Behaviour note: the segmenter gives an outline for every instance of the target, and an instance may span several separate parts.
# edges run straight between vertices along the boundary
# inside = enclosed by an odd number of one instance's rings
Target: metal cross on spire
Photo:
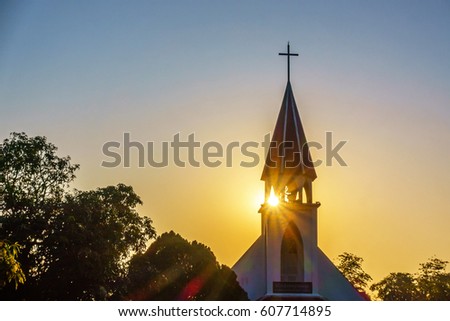
[[[287,68],[288,82],[290,82],[290,56],[298,56],[298,54],[296,53],[290,53],[290,45],[288,41],[287,48],[287,53],[279,53],[279,55],[286,56],[287,56]]]

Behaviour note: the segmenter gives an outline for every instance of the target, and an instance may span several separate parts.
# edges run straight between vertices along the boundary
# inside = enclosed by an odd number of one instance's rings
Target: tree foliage
[[[418,295],[416,283],[413,275],[409,273],[390,273],[388,276],[379,282],[374,284],[370,287],[371,291],[376,291],[379,298],[386,301],[408,301],[415,300]]]
[[[1,187],[0,220],[2,227],[0,231],[0,239],[7,239],[13,243],[17,242],[23,246],[19,259],[28,280],[26,286],[21,288],[22,291],[33,286],[36,280],[45,269],[48,262],[42,252],[43,247],[42,243],[48,235],[50,222],[62,201],[65,189],[74,177],[74,173],[79,165],[71,165],[69,157],[61,158],[56,156],[56,147],[46,141],[45,137],[29,137],[23,133],[12,133],[10,139],[4,139],[1,149],[0,158]]]
[[[0,167],[2,182],[0,216],[1,223],[0,238],[21,244],[23,248],[18,257],[28,281],[17,290],[6,287],[0,292],[0,298],[13,299],[60,299],[71,300],[106,299],[120,288],[122,280],[126,273],[127,263],[131,252],[144,250],[147,241],[155,235],[151,219],[137,215],[136,206],[142,203],[131,187],[121,184],[98,189],[93,191],[76,191],[70,194],[67,189],[79,166],[71,164],[70,157],[60,157],[56,155],[57,148],[43,137],[29,137],[23,133],[13,133],[10,139],[5,139],[1,150]]]
[[[116,186],[110,186],[92,191],[76,191],[74,195],[68,195],[61,214],[55,218],[53,225],[54,229],[45,242],[46,256],[52,258],[51,264],[40,280],[42,293],[48,298],[53,299],[87,300],[94,299],[99,300],[107,298],[117,290],[121,280],[126,274],[126,263],[131,253],[144,250],[147,241],[156,234],[148,217],[140,217],[134,207],[142,202],[131,187],[120,184]],[[59,281],[51,287],[44,286],[50,284],[55,280]]]
[[[449,262],[433,257],[435,258],[431,258],[426,262],[420,264],[419,273],[416,279],[419,292],[419,300],[450,300],[450,273],[446,273],[446,267]]]
[[[5,139],[1,147],[0,168],[3,181],[1,209],[4,215],[27,216],[34,216],[41,215],[44,210],[61,201],[69,184],[75,177],[75,172],[79,167],[79,165],[70,163],[70,157],[60,157],[56,156],[57,146],[47,142],[46,138],[41,136],[29,137],[24,133],[12,133],[10,139]]]
[[[372,285],[371,290],[377,292],[377,296],[382,300],[396,301],[405,300],[435,301],[440,300],[450,300],[450,273],[445,272],[448,262],[437,258],[431,258],[426,262],[420,264],[419,272],[415,275],[407,273],[392,273],[381,281]]]
[[[210,249],[204,245],[195,241],[190,242],[173,232],[161,234],[144,254],[137,254],[131,261],[129,272],[129,289],[128,298],[138,300],[248,300],[246,292],[241,288],[233,271],[225,265],[220,265]]]
[[[19,284],[23,284],[25,281],[25,276],[22,269],[20,264],[17,260],[17,256],[19,255],[20,251],[20,245],[16,243],[10,244],[5,241],[0,241],[0,289],[4,287],[7,283],[14,283],[15,289]]]
[[[20,258],[23,268],[31,284],[47,267],[47,261],[42,252],[42,243],[47,237],[51,230],[50,226],[55,215],[60,209],[66,189],[75,176],[74,172],[78,169],[79,165],[70,164],[70,157],[58,157],[56,153],[57,149],[55,145],[48,143],[45,137],[29,137],[24,133],[12,133],[10,139],[5,139],[1,148],[0,169],[2,181],[0,211],[2,227],[0,231],[0,239],[6,239],[13,243],[17,242],[23,246]]]
[[[341,272],[355,288],[359,291],[364,291],[368,284],[372,279],[370,275],[365,272],[362,267],[363,259],[351,253],[345,252],[338,256],[339,262],[337,267]]]

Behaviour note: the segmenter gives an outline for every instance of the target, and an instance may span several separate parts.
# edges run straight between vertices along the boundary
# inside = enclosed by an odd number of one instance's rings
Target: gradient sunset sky
[[[264,163],[250,169],[237,166],[243,155],[234,152],[234,166],[178,168],[172,163],[166,168],[138,167],[135,153],[130,168],[103,168],[101,162],[109,159],[102,154],[102,145],[109,141],[123,142],[123,133],[130,133],[132,140],[144,143],[154,140],[157,147],[178,133],[183,140],[192,132],[200,142],[216,141],[225,145],[231,142],[261,141],[274,128],[286,82],[286,59],[278,56],[291,41],[291,50],[300,54],[291,60],[291,83],[308,140],[325,144],[325,132],[333,132],[333,139],[348,141],[340,153],[349,166],[319,166],[313,188],[314,200],[323,203],[319,210],[319,246],[332,260],[346,250],[364,258],[364,268],[377,281],[391,272],[416,272],[419,264],[433,255],[450,261],[450,1],[74,1],[1,1],[0,8],[0,135],[2,140],[14,131],[25,131],[29,136],[42,135],[59,147],[59,156],[69,155],[82,166],[72,187],[79,189],[92,189],[121,182],[133,186],[144,202],[139,212],[152,218],[158,233],[173,230],[191,240],[197,240],[211,247],[220,262],[232,266],[260,234],[260,217],[258,213],[265,185],[259,180]],[[324,151],[312,150],[314,159],[324,159]]]

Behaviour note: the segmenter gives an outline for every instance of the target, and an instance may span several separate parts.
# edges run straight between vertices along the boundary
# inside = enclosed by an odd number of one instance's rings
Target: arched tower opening
[[[294,223],[290,222],[287,227],[283,236],[281,244],[281,259],[280,280],[283,282],[304,282],[304,250],[303,243],[300,232],[297,228]]]

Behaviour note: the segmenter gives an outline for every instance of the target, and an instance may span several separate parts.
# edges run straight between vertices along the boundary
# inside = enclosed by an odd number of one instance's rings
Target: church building
[[[288,42],[287,53],[279,53],[288,57],[288,79],[281,107],[275,127],[261,178],[265,183],[265,200],[259,211],[261,215],[261,234],[232,268],[237,275],[241,287],[246,290],[251,300],[364,300],[363,296],[355,289],[330,260],[320,249],[317,244],[318,234],[317,214],[320,203],[313,201],[313,183],[317,177],[290,83],[290,56],[299,56],[290,52],[290,47]]]

